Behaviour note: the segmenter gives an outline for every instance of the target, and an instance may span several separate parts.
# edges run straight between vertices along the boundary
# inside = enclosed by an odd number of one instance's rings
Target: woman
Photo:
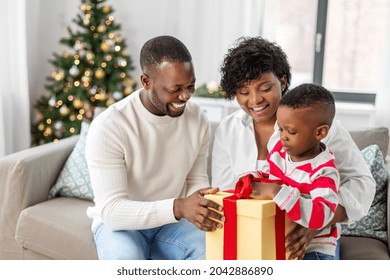
[[[226,99],[230,100],[235,98],[242,109],[226,117],[220,124],[215,133],[212,156],[212,185],[224,190],[234,188],[235,183],[243,173],[255,170],[261,170],[269,151],[268,143],[272,141],[272,137],[279,137],[276,122],[276,113],[281,96],[286,94],[291,80],[290,67],[286,55],[279,46],[260,37],[240,38],[228,52],[224,59],[221,69],[221,86],[226,95]],[[330,225],[335,223],[356,221],[366,215],[372,202],[375,192],[375,182],[360,152],[347,131],[342,126],[338,121],[334,121],[328,135],[323,141],[335,153],[336,163],[340,173],[341,184],[339,192],[340,204]],[[300,227],[286,237],[287,245],[285,249],[292,252],[291,258],[303,259],[307,245],[316,233],[314,231]],[[336,254],[336,259],[340,257]]]

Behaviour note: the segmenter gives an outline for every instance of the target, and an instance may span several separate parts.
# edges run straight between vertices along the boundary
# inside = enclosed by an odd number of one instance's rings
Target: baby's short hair
[[[335,115],[335,102],[333,96],[330,91],[323,87],[315,84],[310,83],[306,83],[298,86],[294,88],[289,91],[282,97],[280,101],[279,106],[284,106],[295,109],[298,108],[306,108],[313,107],[318,114],[322,114],[327,125],[331,125]]]
[[[170,36],[158,36],[147,41],[143,46],[140,53],[140,63],[142,71],[151,70],[164,61],[189,62],[193,61],[190,53],[186,47],[181,41],[174,37]]]

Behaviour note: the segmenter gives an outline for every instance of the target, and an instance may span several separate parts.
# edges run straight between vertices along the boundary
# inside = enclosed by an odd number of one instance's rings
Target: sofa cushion
[[[376,193],[372,204],[367,215],[360,220],[349,225],[342,225],[342,234],[345,235],[351,236],[370,237],[387,243],[387,180],[388,178],[383,156],[378,146],[376,145],[371,145],[361,151],[366,162],[369,166],[371,172],[376,183]]]
[[[376,144],[378,145],[382,153],[382,155],[386,156],[388,151],[389,141],[389,132],[388,128],[384,127],[379,127],[377,128],[373,128],[364,130],[354,131],[350,131],[350,133],[354,141],[359,148],[361,150],[369,146],[369,145]]]
[[[87,134],[89,128],[89,124],[83,121],[81,128],[80,136],[73,150],[64,165],[53,187],[50,189],[48,198],[50,199],[61,196],[66,197],[72,197],[89,200],[93,200],[93,193],[87,164],[85,154],[85,149]]]
[[[87,207],[92,206],[92,202],[75,198],[59,197],[30,207],[23,210],[19,219],[16,230],[16,241],[27,249],[54,259],[66,260],[71,259],[76,260],[89,259],[98,259],[91,228],[92,220],[87,217],[86,212]]]

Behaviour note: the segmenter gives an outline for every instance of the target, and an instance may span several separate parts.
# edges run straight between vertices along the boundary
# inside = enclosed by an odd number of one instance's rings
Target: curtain
[[[219,82],[219,69],[224,56],[228,49],[237,38],[241,36],[258,36],[261,32],[261,25],[264,2],[263,0],[248,0],[244,1],[240,0],[193,0],[189,1],[173,0],[167,0],[165,10],[168,15],[171,11],[175,11],[175,16],[167,16],[161,17],[163,26],[165,26],[165,30],[170,31],[172,35],[176,36],[184,42],[192,54],[195,66],[198,84],[213,80]]]
[[[383,35],[386,37],[385,44],[385,48],[384,56],[382,60],[382,74],[380,78],[380,84],[378,93],[376,99],[376,126],[384,126],[390,129],[390,112],[389,108],[390,104],[390,87],[389,83],[390,71],[390,15],[390,8],[389,10],[387,20],[388,20],[387,29],[387,33]]]
[[[3,34],[0,46],[0,145],[0,157],[30,147],[30,106],[28,90],[27,65],[26,44],[25,15],[26,17],[25,0],[0,0],[0,24]]]

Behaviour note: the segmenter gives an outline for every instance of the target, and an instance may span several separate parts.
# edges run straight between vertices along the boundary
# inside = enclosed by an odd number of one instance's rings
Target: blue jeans
[[[96,226],[93,232],[99,259],[112,260],[143,260],[147,259],[166,260],[180,260],[205,259],[205,233],[189,222],[185,219],[181,219],[178,223],[174,223],[155,228],[143,230],[130,230],[112,231],[107,226],[102,223]]]
[[[303,260],[334,260],[334,256],[317,252],[310,252],[305,254]]]
[[[335,254],[335,256],[333,256],[321,253],[315,252],[306,253],[303,259],[304,260],[340,260],[340,239],[338,239],[337,242]]]

